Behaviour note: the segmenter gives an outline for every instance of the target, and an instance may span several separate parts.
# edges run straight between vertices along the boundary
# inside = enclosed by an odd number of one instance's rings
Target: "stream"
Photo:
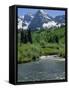
[[[49,80],[57,80],[61,79],[59,80],[65,79],[65,59],[63,58],[57,57],[53,55],[54,56],[50,56],[46,57],[46,56],[39,58],[40,60],[33,62],[26,63],[22,64],[18,64],[18,82],[34,81]]]

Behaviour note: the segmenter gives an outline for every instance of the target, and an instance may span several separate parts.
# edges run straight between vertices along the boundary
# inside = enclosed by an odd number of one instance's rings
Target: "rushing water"
[[[18,64],[18,82],[34,81],[47,80],[56,80],[61,79],[59,80],[64,79],[65,79],[65,60],[61,60],[60,58],[60,60],[56,60],[55,58],[55,61],[52,57],[52,60],[47,59],[49,60],[41,60],[33,62],[22,64]]]

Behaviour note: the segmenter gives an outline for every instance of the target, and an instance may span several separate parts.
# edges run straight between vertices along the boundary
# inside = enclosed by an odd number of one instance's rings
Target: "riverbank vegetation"
[[[37,30],[29,32],[31,36],[30,35],[29,40],[28,42],[25,35],[26,42],[25,43],[19,40],[18,41],[18,63],[23,63],[27,62],[34,61],[38,60],[39,57],[43,55],[47,56],[48,55],[57,55],[61,57],[65,57],[65,27],[61,27],[61,28],[54,29],[42,30],[44,29],[38,30]],[[21,34],[18,32],[18,39],[19,39]],[[27,32],[26,33],[27,35]]]

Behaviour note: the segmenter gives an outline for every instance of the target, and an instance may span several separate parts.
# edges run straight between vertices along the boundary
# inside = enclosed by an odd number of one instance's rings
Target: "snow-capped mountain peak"
[[[53,21],[51,17],[48,15],[46,10],[38,10],[36,13],[29,26],[29,28],[33,29],[42,28],[43,28],[43,24],[46,23],[46,25],[49,21]]]
[[[38,11],[44,15],[47,15],[47,11],[45,10],[40,10]]]
[[[34,15],[31,13],[26,14],[22,16],[18,17],[18,29],[22,29],[25,30],[29,29],[34,30],[44,28],[45,29],[46,28],[50,29],[48,28],[56,27],[57,28],[62,26],[63,25],[64,27],[65,23],[65,16],[63,15],[59,16],[61,15],[54,17],[56,18],[54,18],[48,14],[46,10],[39,9]]]

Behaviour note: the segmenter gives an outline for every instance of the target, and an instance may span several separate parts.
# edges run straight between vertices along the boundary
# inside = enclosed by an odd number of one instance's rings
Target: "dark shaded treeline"
[[[29,42],[29,43],[33,43],[31,32],[31,30],[30,29],[26,30],[22,30],[24,29],[20,30],[19,34],[20,32],[20,43],[25,43],[25,44]],[[59,43],[59,37],[56,35],[51,35],[48,37],[50,37],[48,41],[50,43]],[[44,31],[46,30],[41,30]]]
[[[32,43],[32,40],[31,33],[30,29],[26,30],[21,30],[20,33],[20,43],[27,43],[28,42]]]

